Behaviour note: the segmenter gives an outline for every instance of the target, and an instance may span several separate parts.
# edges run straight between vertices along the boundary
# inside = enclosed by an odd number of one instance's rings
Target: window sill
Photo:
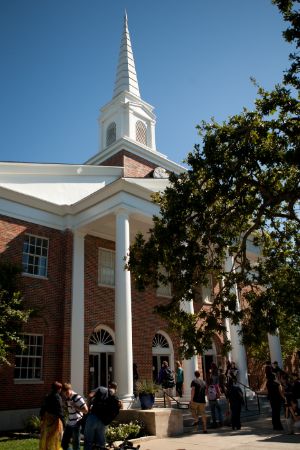
[[[37,279],[48,280],[48,277],[47,276],[43,276],[31,274],[23,272],[20,274],[23,276]]]
[[[44,384],[44,381],[43,380],[25,379],[14,379],[14,384],[27,384],[25,385],[32,384]]]

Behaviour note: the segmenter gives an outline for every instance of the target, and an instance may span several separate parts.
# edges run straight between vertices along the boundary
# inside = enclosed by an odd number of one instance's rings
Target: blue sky
[[[0,0],[0,161],[67,163],[82,163],[98,152],[99,141],[97,120],[100,108],[112,99],[125,7],[128,14],[129,26],[138,79],[142,98],[155,107],[157,119],[156,132],[156,143],[158,150],[180,164],[199,139],[195,127],[202,120],[209,121],[212,116],[219,121],[240,112],[244,106],[252,109],[257,89],[249,82],[252,75],[264,88],[271,88],[282,79],[283,70],[289,66],[288,56],[292,49],[283,39],[281,33],[286,27],[276,7],[268,0],[44,0]]]

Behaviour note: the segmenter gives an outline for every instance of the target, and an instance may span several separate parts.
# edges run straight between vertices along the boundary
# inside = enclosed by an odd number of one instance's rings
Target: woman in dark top
[[[241,412],[241,408],[244,403],[243,393],[240,387],[238,386],[236,377],[232,376],[232,383],[228,391],[228,398],[230,406],[231,414],[231,419],[232,429],[235,430],[240,430],[241,428],[241,422],[240,418]]]
[[[40,414],[41,418],[41,434],[39,446],[39,450],[61,450],[61,441],[63,432],[64,420],[64,416],[62,403],[62,399],[60,393],[62,388],[62,384],[58,382],[54,382],[51,387],[51,391],[46,397],[41,408]]]
[[[285,401],[285,397],[283,389],[280,383],[275,379],[275,375],[273,374],[272,378],[269,379],[267,383],[268,396],[270,403],[272,411],[272,421],[273,429],[278,431],[283,430],[283,427],[280,419],[281,409]]]

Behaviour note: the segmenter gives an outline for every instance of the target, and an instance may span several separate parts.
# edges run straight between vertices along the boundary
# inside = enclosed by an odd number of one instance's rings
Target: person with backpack
[[[70,383],[64,383],[62,387],[62,395],[65,400],[67,406],[68,412],[68,417],[65,429],[63,435],[61,445],[63,450],[68,450],[71,439],[72,443],[73,450],[80,450],[80,433],[82,420],[84,415],[88,413],[88,408],[85,401],[82,396],[73,391]]]
[[[191,383],[191,396],[190,407],[192,415],[194,419],[194,425],[198,425],[199,421],[199,416],[201,416],[203,431],[203,433],[207,433],[207,421],[205,409],[206,405],[206,401],[205,397],[206,391],[206,385],[205,381],[200,378],[200,372],[197,370],[194,372],[195,378]]]
[[[105,436],[106,426],[112,422],[118,414],[120,409],[122,408],[122,403],[116,395],[117,387],[117,382],[110,382],[108,388],[101,386],[89,394],[91,401],[90,413],[88,414],[85,426],[84,437],[84,450],[92,450],[94,445],[94,444],[99,447],[105,447]]]
[[[160,370],[158,380],[158,384],[161,384],[162,387],[166,393],[166,402],[168,407],[171,407],[171,398],[173,395],[173,389],[175,385],[175,381],[174,376],[171,369],[170,369],[167,361],[163,361],[162,366]]]
[[[212,427],[215,428],[217,427],[216,413],[217,411],[219,426],[223,426],[223,415],[221,407],[219,401],[221,394],[221,392],[218,384],[214,384],[212,379],[210,379],[207,388],[206,392],[207,398],[208,399],[211,412],[212,420]]]

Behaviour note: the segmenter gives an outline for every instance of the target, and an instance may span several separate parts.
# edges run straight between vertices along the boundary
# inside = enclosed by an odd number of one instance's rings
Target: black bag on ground
[[[102,421],[104,425],[110,424],[118,414],[120,409],[119,399],[113,394],[112,394],[110,390],[104,387],[99,387],[95,394],[92,402],[91,413],[96,415]]]

